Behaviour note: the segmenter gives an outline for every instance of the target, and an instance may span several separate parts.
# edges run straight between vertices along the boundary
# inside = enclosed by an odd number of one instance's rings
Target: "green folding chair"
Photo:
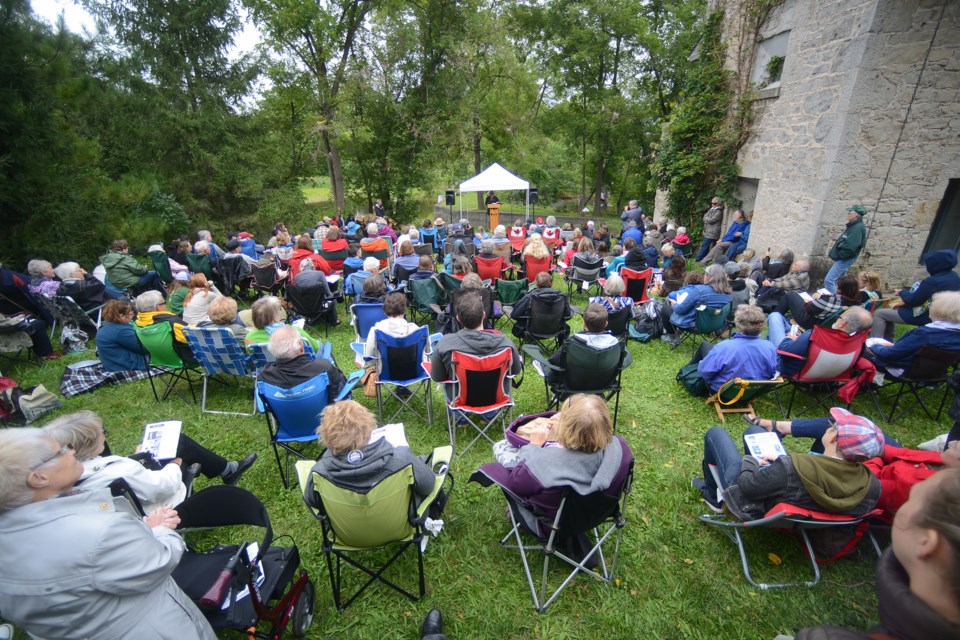
[[[706,400],[706,405],[713,405],[721,422],[725,424],[725,415],[731,413],[756,414],[752,404],[753,400],[783,384],[784,380],[780,376],[771,380],[751,380],[739,378],[735,378],[724,383],[717,392],[710,395]]]
[[[189,268],[192,273],[203,273],[208,279],[212,280],[213,274],[211,263],[208,255],[204,254],[197,254],[189,253],[185,255]]]
[[[700,343],[704,341],[716,342],[724,328],[731,309],[731,304],[727,303],[720,307],[706,307],[696,310],[695,323],[693,327],[687,328],[678,327],[680,338],[673,346],[672,351],[688,340],[693,344],[693,353],[695,353]]]
[[[453,488],[454,478],[449,472],[449,464],[452,457],[452,446],[436,447],[427,462],[435,471],[436,481],[432,492],[418,503],[413,488],[414,479],[412,467],[408,466],[386,478],[365,494],[338,487],[312,470],[315,462],[302,459],[295,464],[301,488],[305,496],[312,490],[319,500],[320,508],[307,507],[320,522],[323,538],[321,548],[325,555],[331,582],[335,605],[341,613],[373,583],[379,581],[415,601],[425,594],[423,554],[428,534],[425,528],[426,517],[431,513],[436,518]],[[383,575],[408,549],[417,551],[419,589],[416,596]],[[362,586],[345,601],[343,592],[343,562],[369,576]],[[372,568],[361,563],[359,558],[365,553],[394,545],[399,547],[384,564]]]
[[[186,364],[174,348],[174,337],[172,325],[166,321],[144,327],[133,326],[138,338],[149,353],[148,369],[150,382],[156,401],[164,400],[173,392],[185,402],[190,402],[176,387],[177,382],[183,380],[187,381],[193,403],[196,399],[190,374],[196,366],[195,364]],[[155,377],[166,386],[162,397],[158,395],[154,381]]]
[[[148,254],[154,266],[155,270],[165,284],[170,284],[174,279],[172,272],[170,268],[167,254],[162,251],[151,251]]]
[[[414,280],[408,280],[407,289],[409,293],[408,300],[408,307],[411,322],[420,325],[427,324],[435,318],[447,301],[445,294],[436,277],[431,277],[426,279]]]

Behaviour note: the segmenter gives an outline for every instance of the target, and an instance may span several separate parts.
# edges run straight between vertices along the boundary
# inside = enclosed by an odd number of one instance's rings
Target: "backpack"
[[[658,338],[664,334],[664,315],[661,305],[666,304],[661,301],[656,299],[651,299],[638,306],[635,312],[635,323],[629,327],[629,331],[630,337],[643,342]]]
[[[698,368],[698,363],[688,363],[680,368],[676,377],[677,382],[683,385],[686,390],[694,397],[705,397],[710,395],[710,389],[706,382],[699,373]]]
[[[42,384],[24,389],[14,383],[11,387],[8,383],[9,379],[4,377],[0,393],[0,418],[4,423],[21,425],[31,423],[46,414],[60,407],[60,398],[44,388]]]

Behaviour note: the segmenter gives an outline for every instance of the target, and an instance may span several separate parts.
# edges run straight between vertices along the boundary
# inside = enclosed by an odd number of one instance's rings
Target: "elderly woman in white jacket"
[[[38,428],[0,429],[0,567],[0,608],[4,618],[27,631],[33,638],[94,638],[101,640],[215,640],[216,636],[201,612],[170,577],[186,546],[174,529],[180,521],[175,510],[162,507],[144,518],[139,517],[125,498],[114,498],[109,490],[75,491],[73,486],[83,472],[71,449],[56,442]]]
[[[160,507],[175,507],[186,497],[186,488],[182,480],[182,465],[189,466],[196,462],[200,462],[200,472],[209,477],[221,477],[225,484],[234,484],[256,459],[255,453],[243,460],[230,462],[203,447],[185,435],[181,435],[176,458],[158,470],[150,470],[130,458],[114,455],[105,455],[105,431],[101,417],[90,411],[82,411],[57,418],[44,426],[43,431],[60,444],[71,447],[84,469],[76,488],[83,490],[103,489],[119,478],[124,478],[147,512]]]

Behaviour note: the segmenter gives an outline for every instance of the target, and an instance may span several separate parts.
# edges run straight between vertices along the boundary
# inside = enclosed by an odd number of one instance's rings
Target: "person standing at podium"
[[[489,205],[499,205],[500,201],[495,192],[491,190],[488,195],[485,199],[485,205],[489,209]]]

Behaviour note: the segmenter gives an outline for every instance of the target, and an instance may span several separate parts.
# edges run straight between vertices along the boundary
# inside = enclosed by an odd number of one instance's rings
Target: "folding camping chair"
[[[185,402],[189,402],[185,396],[176,389],[176,384],[181,380],[186,380],[191,394],[192,402],[196,401],[191,373],[198,365],[185,363],[181,357],[174,348],[174,330],[169,322],[161,322],[144,327],[134,326],[134,330],[138,338],[149,353],[148,371],[150,384],[156,401],[165,400],[173,392]],[[161,381],[166,387],[162,397],[158,395],[154,382],[155,378]]]
[[[795,375],[783,375],[784,380],[791,388],[791,397],[784,413],[778,387],[775,391],[778,404],[784,417],[790,417],[798,388],[811,397],[816,402],[796,413],[799,416],[813,409],[824,406],[826,402],[835,396],[841,385],[849,382],[855,377],[854,370],[860,358],[868,333],[864,331],[851,335],[843,331],[825,327],[815,326],[810,337],[808,356],[800,372]],[[780,357],[804,359],[796,354],[778,350]],[[879,413],[883,414],[874,395],[871,395]]]
[[[456,277],[444,271],[440,271],[436,277],[445,293],[445,297],[449,300],[450,295],[452,292],[460,289],[462,285],[462,279]]]
[[[535,280],[537,275],[542,272],[551,272],[553,264],[553,256],[548,256],[541,259],[533,258],[528,255],[523,258],[524,270],[524,274],[528,284],[532,284]]]
[[[436,276],[424,279],[409,280],[407,289],[409,293],[408,306],[411,321],[418,325],[428,323],[435,318],[441,311],[441,305],[446,304],[446,295]]]
[[[380,369],[376,384],[378,424],[391,423],[401,411],[405,408],[425,420],[427,425],[432,424],[433,410],[429,363],[424,363],[424,356],[429,340],[428,327],[421,327],[405,337],[395,337],[378,330],[374,332],[380,363]],[[384,419],[385,392],[400,404],[389,418]],[[409,403],[419,395],[422,390],[425,413],[421,413]],[[404,396],[397,391],[398,386],[409,392]]]
[[[342,263],[348,257],[348,253],[347,249],[343,249],[335,251],[326,251],[321,248],[317,252],[321,257],[325,259],[333,270],[338,271],[342,271]]]
[[[625,306],[618,310],[608,314],[608,319],[607,330],[613,335],[622,340],[626,340],[629,330],[629,325],[630,321],[633,317],[633,309],[629,306]]]
[[[491,286],[495,287],[497,281],[503,278],[508,267],[508,261],[501,256],[497,256],[492,258],[485,258],[478,255],[475,259],[476,273],[482,280],[491,282]]]
[[[261,380],[257,382],[257,393],[265,409],[266,420],[271,444],[273,448],[280,473],[285,488],[289,488],[291,454],[304,460],[303,452],[308,444],[317,441],[316,430],[320,415],[328,403],[329,378],[326,371],[305,382],[290,389],[284,389],[267,383]],[[358,382],[363,372],[359,370],[351,373],[340,393],[333,401],[339,401],[348,397]],[[281,448],[285,451],[285,463],[281,464],[279,452]]]
[[[64,326],[71,323],[71,318],[66,312],[57,305],[54,298],[46,296],[42,294],[32,295],[32,300],[41,310],[46,312],[52,319],[49,336],[52,342],[57,324]]]
[[[623,529],[627,523],[624,515],[633,480],[633,461],[631,460],[622,480],[616,482],[606,491],[592,493],[584,496],[569,488],[564,488],[558,509],[553,516],[539,505],[518,496],[497,482],[485,469],[493,465],[486,465],[472,474],[470,479],[486,487],[496,483],[508,501],[511,529],[500,541],[500,546],[518,550],[532,597],[535,610],[543,614],[569,584],[582,572],[608,584],[615,578]],[[548,594],[548,578],[552,557],[561,561],[573,568],[557,588]],[[524,540],[523,535],[527,530],[517,509],[527,509],[536,516],[540,530],[536,545]],[[543,566],[538,590],[530,565],[537,560],[527,555],[543,552]],[[604,545],[610,541],[615,546],[609,562],[604,554]],[[579,548],[580,554],[571,553],[567,549],[580,547],[580,541],[586,541],[590,548]],[[573,555],[582,555],[582,559],[574,559]],[[589,567],[595,562],[596,568]]]
[[[602,349],[592,346],[575,335],[565,340],[561,347],[558,364],[551,363],[537,345],[524,345],[522,350],[541,366],[539,371],[543,374],[548,411],[558,409],[564,400],[578,393],[598,395],[608,402],[612,398],[616,400],[613,415],[613,428],[616,429],[622,373],[632,362],[632,356],[624,341],[619,341],[611,347]]]
[[[436,253],[440,246],[437,231],[435,228],[428,229],[420,228],[419,231],[421,240],[423,245],[432,247],[432,253]]]
[[[67,324],[73,324],[78,328],[82,329],[85,327],[93,329],[91,336],[99,329],[101,322],[102,310],[106,303],[101,304],[89,310],[83,309],[71,296],[58,294],[54,300],[54,304],[58,306],[62,314],[67,320]],[[96,321],[89,315],[96,312]]]
[[[202,369],[203,387],[201,397],[201,409],[203,413],[250,416],[255,415],[257,409],[256,394],[256,371],[252,356],[246,354],[238,341],[229,329],[222,327],[184,327],[184,333],[191,349]],[[251,413],[207,410],[206,405],[209,378],[228,376],[251,379],[253,383],[253,405]]]
[[[276,263],[272,262],[264,265],[251,265],[252,275],[251,287],[259,293],[274,296],[278,295],[284,284],[287,278],[280,278]]]
[[[602,295],[603,289],[600,279],[604,271],[604,264],[601,258],[591,262],[586,261],[578,254],[573,257],[573,263],[565,275],[567,286],[567,296],[571,299],[575,288],[584,291],[589,295],[591,290],[595,289],[598,295]]]
[[[619,272],[625,284],[625,290],[624,295],[633,299],[635,305],[641,304],[649,299],[647,291],[655,271],[651,268],[641,271],[637,271],[624,267]]]
[[[505,280],[501,279],[496,282],[496,295],[501,307],[501,318],[509,318],[512,311],[512,307],[518,303],[524,296],[527,291],[528,283],[525,279],[517,280]]]
[[[218,261],[218,270],[224,286],[224,294],[232,297],[237,296],[241,296],[245,297],[253,281],[253,278],[251,266],[241,257],[229,258],[225,257]]]
[[[355,333],[355,338],[353,343],[351,343],[351,348],[362,358],[364,354],[364,345],[373,326],[378,322],[388,318],[384,312],[382,303],[355,303],[350,306],[351,319],[350,324],[354,327]]]
[[[160,277],[164,284],[169,284],[173,281],[174,277],[171,270],[167,254],[163,251],[156,251],[148,252],[148,256],[151,260],[155,270]]]
[[[268,348],[268,343],[256,343],[247,345],[254,366],[257,374],[266,366],[276,362],[275,358]],[[319,353],[314,352],[313,348],[305,338],[303,341],[304,352],[310,360],[320,357],[329,360],[333,363],[334,359],[332,353],[332,342],[322,343]]]
[[[366,493],[359,493],[339,487],[312,470],[314,461],[298,461],[296,467],[305,501],[312,496],[307,505],[312,515],[320,521],[323,540],[321,547],[326,559],[335,606],[341,613],[373,583],[379,581],[415,602],[425,594],[423,555],[428,535],[425,526],[428,517],[439,518],[442,508],[454,485],[454,476],[448,472],[453,450],[449,445],[434,449],[427,462],[433,468],[436,478],[433,490],[419,502],[412,488],[414,481],[412,467],[407,466],[384,479]],[[408,550],[417,552],[419,588],[416,596],[383,575]],[[343,563],[351,565],[370,577],[360,588],[345,600],[343,590]],[[396,545],[397,549],[386,562],[377,567],[369,567],[361,563],[359,558],[364,552],[383,548]]]
[[[533,298],[530,308],[530,313],[522,339],[523,344],[531,343],[538,345],[543,352],[551,354],[558,350],[569,331],[567,327],[565,318],[568,302],[566,298],[558,295],[554,301],[547,301],[540,298]]]
[[[728,302],[721,307],[714,307],[704,306],[696,309],[694,326],[691,328],[675,327],[679,334],[679,339],[670,349],[676,350],[680,345],[689,340],[693,346],[694,354],[702,341],[716,342],[724,329],[732,305]]]
[[[877,509],[861,517],[808,510],[786,503],[779,503],[769,510],[762,519],[743,521],[720,514],[705,514],[700,516],[700,521],[712,526],[719,527],[738,549],[745,578],[753,586],[762,590],[799,586],[813,587],[820,581],[819,562],[808,534],[809,531],[839,527],[857,527],[851,542],[826,562],[847,554],[864,534],[867,534],[877,555],[881,554],[880,546],[869,529],[868,520],[881,514],[883,510]],[[813,573],[813,580],[799,582],[768,583],[756,582],[752,576],[742,531],[758,528],[788,529],[797,531]]]
[[[883,388],[898,386],[887,422],[894,422],[896,409],[905,391],[914,397],[916,402],[895,416],[901,418],[918,406],[922,408],[930,420],[939,421],[949,390],[946,384],[952,370],[960,361],[960,352],[944,350],[928,344],[923,346],[914,356],[908,368],[900,375],[895,375],[889,371],[886,372],[888,382]],[[943,390],[935,416],[923,400],[934,395],[942,386]]]
[[[186,256],[187,263],[189,268],[192,273],[203,273],[208,279],[213,280],[213,273],[212,264],[209,255],[203,254],[188,253]]]
[[[723,383],[716,393],[711,394],[706,400],[706,405],[713,405],[721,422],[725,424],[725,415],[731,413],[756,414],[752,404],[754,399],[773,390],[784,382],[780,376],[771,380],[752,380],[736,378]]]
[[[325,332],[325,337],[329,337],[329,328],[332,323],[330,318],[331,312],[336,304],[336,299],[330,291],[329,286],[325,282],[309,287],[299,287],[291,282],[285,289],[285,298],[295,312],[304,318],[306,325],[311,326],[323,321]]]
[[[508,231],[508,237],[512,250],[517,254],[522,253],[527,234],[526,232],[526,228],[521,226],[522,227],[511,227]]]
[[[493,445],[494,441],[487,433],[488,429],[499,420],[504,428],[512,414],[513,401],[511,392],[512,378],[512,349],[506,348],[498,352],[485,356],[479,356],[458,352],[451,353],[451,363],[453,370],[453,380],[444,382],[447,397],[447,418],[451,446],[456,450],[456,435],[458,423],[471,425],[479,434],[461,451],[456,452],[461,456],[481,438],[485,438]]]

